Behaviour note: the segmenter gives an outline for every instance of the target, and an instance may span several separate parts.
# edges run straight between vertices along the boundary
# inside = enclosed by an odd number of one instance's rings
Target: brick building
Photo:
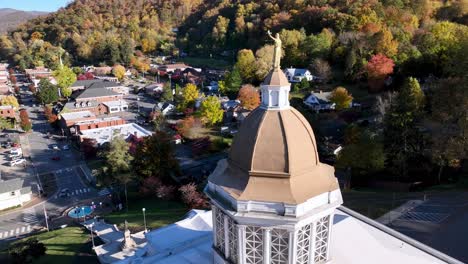
[[[3,105],[5,106],[0,106],[0,117],[8,119],[16,119],[16,114],[15,110],[12,106],[8,105]]]
[[[116,82],[110,81],[106,81],[98,79],[93,79],[95,80],[79,80],[74,83],[70,88],[74,91],[82,90],[87,89],[105,89],[118,93],[123,94],[125,95],[129,93],[129,88],[124,86],[121,84]]]
[[[108,127],[117,126],[126,124],[125,120],[119,117],[107,117],[105,118],[101,118],[93,120],[76,122],[74,125],[74,129],[75,133],[79,133],[86,130],[93,129]]]

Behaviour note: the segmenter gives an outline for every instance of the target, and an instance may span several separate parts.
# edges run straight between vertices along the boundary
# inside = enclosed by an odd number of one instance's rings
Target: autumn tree
[[[264,79],[273,66],[273,62],[274,46],[272,45],[265,45],[256,51],[255,71],[255,75],[258,81],[259,80],[264,80]]]
[[[384,28],[379,32],[377,33],[373,36],[374,40],[374,49],[376,53],[381,54],[382,54],[388,57],[395,57],[398,51],[398,43],[397,41],[393,39],[393,36],[390,30],[386,28]]]
[[[221,107],[220,103],[217,97],[213,96],[209,96],[202,102],[201,107],[201,113],[202,119],[205,123],[210,125],[214,125],[222,121],[223,117],[223,111]]]
[[[394,61],[382,54],[377,54],[372,57],[369,61],[366,67],[369,82],[369,86],[372,91],[378,91],[383,88],[385,78],[389,75],[393,73]]]
[[[181,198],[184,203],[190,208],[202,208],[200,209],[206,208],[210,205],[209,204],[208,200],[205,195],[197,190],[197,186],[193,183],[189,183],[180,187],[179,190],[181,194]]]
[[[126,68],[121,65],[117,64],[118,65],[114,65],[112,71],[113,75],[120,81],[122,81],[124,79],[126,70],[124,69]]]
[[[212,31],[212,37],[217,45],[215,46],[217,47],[223,47],[226,41],[227,33],[230,20],[229,19],[222,16],[218,16],[215,24]]]
[[[188,83],[184,88],[182,92],[182,102],[179,106],[179,110],[182,110],[188,108],[193,107],[195,103],[195,100],[199,98],[200,95],[198,89],[196,85],[194,84]]]
[[[12,95],[7,95],[9,96],[3,96],[0,100],[0,104],[3,106],[11,106],[16,109],[17,107],[18,109],[19,105],[18,101],[16,97]]]
[[[249,85],[243,85],[239,92],[237,99],[240,100],[241,104],[242,107],[248,110],[252,110],[258,107],[260,103],[260,98],[259,94],[255,89],[253,86],[248,84]]]
[[[59,99],[58,92],[58,87],[54,85],[47,79],[42,79],[39,83],[40,90],[37,94],[37,96],[39,100],[42,104],[49,104],[55,102]]]
[[[340,110],[348,108],[350,108],[352,103],[353,98],[351,94],[349,94],[346,88],[340,86],[335,88],[330,95],[329,100],[334,103],[335,103],[335,108],[336,110]]]
[[[57,115],[53,113],[51,105],[45,105],[44,108],[44,114],[50,124],[54,123],[58,120],[58,116]]]
[[[24,109],[23,108],[20,112],[20,125],[23,130],[23,131],[28,132],[32,129],[32,124],[29,118],[29,116],[26,110]]]
[[[238,69],[242,79],[245,83],[250,83],[254,80],[255,76],[255,58],[253,53],[252,50],[244,49],[239,51],[237,55],[237,59],[236,68]]]
[[[57,70],[53,72],[53,74],[57,82],[57,85],[60,89],[61,95],[65,97],[69,97],[71,95],[72,91],[69,87],[77,80],[76,75],[71,68],[70,68],[66,66],[62,66],[57,69]]]

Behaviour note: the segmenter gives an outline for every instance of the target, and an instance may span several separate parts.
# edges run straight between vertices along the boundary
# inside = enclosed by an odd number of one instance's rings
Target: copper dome
[[[334,173],[333,167],[320,163],[313,131],[307,120],[293,107],[285,110],[269,110],[261,108],[255,109],[245,120],[234,139],[228,159],[219,165],[210,177],[209,181],[224,188],[230,195],[239,200],[249,200],[295,204],[302,203],[313,197],[339,188]]]

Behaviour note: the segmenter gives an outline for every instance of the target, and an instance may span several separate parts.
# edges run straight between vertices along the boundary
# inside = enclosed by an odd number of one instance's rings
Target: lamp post
[[[138,95],[137,97],[137,101],[138,113],[140,112],[139,103],[140,99]]]
[[[91,222],[90,229],[92,241],[92,247],[94,250],[95,246],[94,237],[93,233],[93,229],[94,221],[92,224]]]
[[[147,232],[146,221],[145,213],[146,209],[144,208],[142,208],[142,209],[144,220],[145,234]]]
[[[102,207],[102,202],[99,202],[100,206],[101,209]]]
[[[86,216],[84,212],[84,207],[82,207],[81,210],[82,210],[83,218],[83,223],[85,223],[85,218]]]

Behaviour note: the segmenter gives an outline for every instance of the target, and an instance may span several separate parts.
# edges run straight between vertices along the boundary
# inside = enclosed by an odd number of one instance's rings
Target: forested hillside
[[[461,60],[466,67],[467,35],[467,1],[395,0],[374,1],[354,0],[273,0],[269,1],[169,0],[77,0],[67,7],[45,17],[34,19],[3,36],[0,40],[0,56],[10,59],[22,68],[43,64],[54,69],[58,62],[58,55],[64,51],[65,60],[73,64],[94,63],[121,64],[130,65],[135,55],[163,53],[174,54],[181,50],[191,55],[221,54],[231,50],[234,55],[239,49],[248,48],[256,52],[269,41],[265,34],[267,29],[280,32],[285,51],[284,66],[309,66],[318,58],[334,66],[343,68],[348,79],[355,80],[362,78],[365,73],[364,67],[372,55],[381,53],[395,62],[397,72],[405,71],[405,75],[424,76],[430,73],[437,75],[452,75],[462,71]]]

